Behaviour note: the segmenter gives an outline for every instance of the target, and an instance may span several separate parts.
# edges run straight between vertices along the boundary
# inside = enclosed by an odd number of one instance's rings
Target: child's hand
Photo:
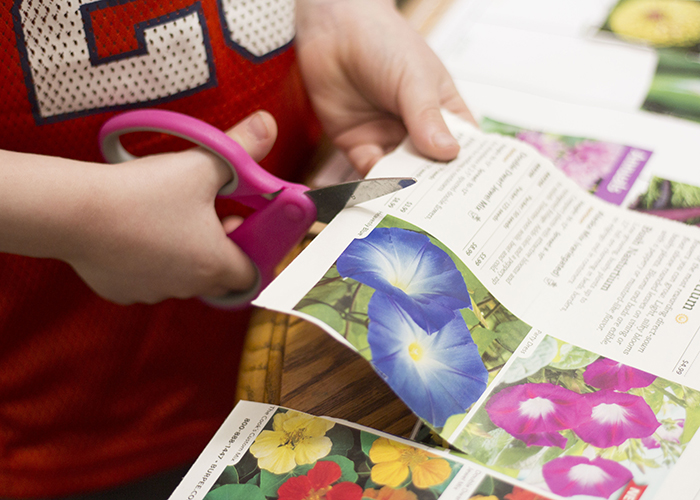
[[[3,152],[3,162],[14,160],[15,170],[8,168],[5,188],[12,189],[13,194],[0,203],[0,231],[9,236],[0,246],[0,251],[39,257],[59,258],[69,263],[96,293],[109,300],[124,304],[136,302],[154,303],[171,297],[216,296],[249,288],[254,283],[255,271],[251,261],[225,234],[236,228],[238,221],[231,219],[220,222],[213,206],[217,191],[232,178],[228,167],[212,154],[197,148],[188,151],[150,156],[116,165],[91,164],[53,158]],[[273,145],[277,132],[275,121],[268,113],[258,112],[229,130],[228,134],[240,143],[256,161],[262,159]],[[32,202],[22,205],[23,198]]]
[[[438,160],[451,160],[458,154],[459,146],[449,133],[440,113],[441,107],[473,121],[469,110],[457,91],[450,75],[420,35],[413,30],[395,9],[393,0],[297,0],[297,50],[303,77],[316,111],[326,131],[337,146],[345,151],[355,166],[364,174],[384,154],[398,145],[408,132],[413,143],[422,154]]]

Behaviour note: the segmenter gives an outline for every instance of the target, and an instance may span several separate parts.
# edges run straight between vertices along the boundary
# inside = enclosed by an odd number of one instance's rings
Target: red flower
[[[504,500],[547,500],[546,498],[539,495],[530,491],[523,489],[515,485],[512,492],[504,496]]]
[[[331,485],[340,478],[342,474],[340,466],[336,463],[331,461],[319,461],[306,475],[289,478],[278,490],[279,500],[362,500],[362,487],[350,482],[343,482]]]

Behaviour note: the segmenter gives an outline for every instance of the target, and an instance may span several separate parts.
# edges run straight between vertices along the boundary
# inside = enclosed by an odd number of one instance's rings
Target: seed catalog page
[[[419,182],[394,194],[342,212],[256,301],[256,305],[294,314],[315,323],[367,359],[399,397],[428,425],[472,461],[548,498],[602,498],[632,500],[668,497],[693,498],[700,485],[693,472],[700,454],[695,434],[700,423],[700,334],[700,232],[697,228],[615,206],[618,201],[601,192],[613,193],[625,178],[636,176],[653,152],[621,144],[613,163],[617,175],[586,190],[527,143],[507,135],[482,132],[453,116],[446,117],[462,148],[459,157],[450,163],[435,163],[415,155],[408,143],[378,163],[370,176],[413,176]]]
[[[359,425],[333,419],[319,417],[272,405],[242,401],[235,408],[171,496],[169,500],[268,500],[355,500],[370,499],[393,500],[459,500],[495,494],[509,498],[550,500],[521,485],[505,475],[492,473],[487,469],[446,450],[390,436]]]

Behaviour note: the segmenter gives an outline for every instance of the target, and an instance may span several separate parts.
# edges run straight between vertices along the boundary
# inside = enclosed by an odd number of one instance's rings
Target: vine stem
[[[358,285],[354,292],[353,291],[352,297],[350,303],[349,311],[352,311],[354,308],[355,301],[359,293],[360,288],[364,285],[362,283],[358,283]],[[349,335],[350,321],[346,321],[345,330],[343,336],[346,340],[347,339]]]
[[[653,385],[671,400],[679,406],[684,407],[686,406],[686,403],[675,395],[675,394],[670,393],[665,387],[660,387],[658,384],[657,386],[656,381],[651,385]]]

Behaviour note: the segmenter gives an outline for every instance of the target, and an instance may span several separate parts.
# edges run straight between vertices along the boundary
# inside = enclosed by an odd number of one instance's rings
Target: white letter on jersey
[[[55,121],[98,110],[117,108],[131,104],[166,100],[215,85],[210,44],[199,2],[175,12],[134,24],[135,35],[139,43],[139,50],[100,59],[97,53],[97,44],[108,42],[97,40],[92,32],[90,12],[124,4],[126,0],[102,0],[98,1],[76,0],[23,0],[16,11],[21,19],[21,35],[25,40],[17,40],[24,59],[23,66],[30,79],[29,85],[35,116],[38,121]]]
[[[255,62],[259,62],[272,56],[284,48],[294,39],[295,31],[294,0],[219,0],[222,14],[223,29],[227,42],[233,48]]]

